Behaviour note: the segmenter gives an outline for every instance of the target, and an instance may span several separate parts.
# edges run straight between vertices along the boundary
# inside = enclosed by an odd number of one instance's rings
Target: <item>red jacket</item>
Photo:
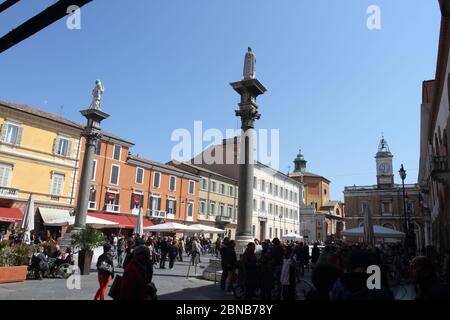
[[[146,287],[145,268],[138,263],[134,259],[127,265],[121,281],[120,300],[143,300],[147,298],[146,291]]]

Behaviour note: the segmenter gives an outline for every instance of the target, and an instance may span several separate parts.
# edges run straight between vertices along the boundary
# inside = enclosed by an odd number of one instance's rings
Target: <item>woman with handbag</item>
[[[94,300],[104,300],[109,281],[114,277],[114,268],[112,248],[111,244],[106,244],[103,246],[104,254],[100,255],[96,264],[98,272],[98,279],[100,287],[97,292],[95,296]]]

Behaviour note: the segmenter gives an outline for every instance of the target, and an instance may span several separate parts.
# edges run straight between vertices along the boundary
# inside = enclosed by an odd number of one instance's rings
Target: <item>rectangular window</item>
[[[220,192],[221,194],[225,194],[225,184],[220,184]]]
[[[119,145],[114,145],[113,154],[113,159],[116,160],[120,160],[121,148],[123,148]]]
[[[201,184],[201,189],[203,190],[207,190],[207,179],[203,178],[202,177]]]
[[[253,186],[255,190],[257,187],[257,179],[254,175],[254,179],[253,182],[254,186]]]
[[[193,217],[194,203],[190,201],[189,203],[188,201],[187,210],[187,216],[188,218],[192,218]]]
[[[269,227],[269,239],[272,239],[272,227]]]
[[[291,190],[289,193],[289,200],[292,201],[293,201],[293,193]]]
[[[171,191],[175,191],[176,189],[176,177],[174,176],[170,176],[169,181],[169,190]]]
[[[298,198],[297,199],[297,194],[298,193],[294,192],[294,201],[297,202]]]
[[[261,180],[261,191],[264,192],[265,192],[265,181],[263,180]]]
[[[274,195],[277,196],[278,196],[278,187],[279,186],[275,185],[274,190]]]
[[[278,228],[275,228],[275,237],[278,238]]]
[[[139,168],[136,168],[136,183],[139,184],[143,184],[144,182],[144,170],[145,169],[137,167]]]
[[[288,191],[289,190],[285,189],[285,192],[284,199],[286,199],[287,201],[288,197]]]
[[[116,165],[112,165],[111,170],[110,179],[110,183],[116,185],[120,184],[119,183],[119,177],[120,167]]]
[[[232,206],[228,206],[227,209],[227,216],[231,218],[233,213],[233,208]]]
[[[12,171],[12,165],[0,164],[0,187],[10,187]]]
[[[254,224],[253,226],[252,224],[252,236],[255,237],[255,229],[256,229]]]
[[[91,187],[89,197],[89,209],[94,210],[96,210],[96,191],[95,187]]]
[[[368,202],[364,201],[365,202],[361,202],[361,214],[362,214],[366,213],[369,209],[369,206]]]
[[[19,126],[14,124],[8,123],[6,123],[2,125],[1,139],[3,142],[18,145],[20,145],[21,141],[22,133],[23,129]]]
[[[269,205],[269,214],[273,214],[273,205],[271,202]]]
[[[269,194],[272,194],[273,192],[273,184],[271,183],[269,183],[269,191],[268,189]]]
[[[57,146],[56,154],[60,155],[61,156],[67,156],[69,151],[69,140],[65,138],[58,138],[57,141],[58,145]]]
[[[150,210],[155,211],[160,211],[161,209],[161,198],[157,196],[153,196],[153,194],[150,198]]]
[[[210,215],[215,215],[215,203],[210,203],[210,207],[209,212]]]
[[[203,215],[205,214],[205,203],[204,201],[200,201],[199,204],[199,213]]]
[[[153,177],[153,187],[156,188],[160,188],[160,183],[161,173],[159,172],[154,172]]]
[[[228,194],[229,196],[233,196],[234,194],[234,190],[233,186],[229,186],[228,189]]]
[[[278,213],[278,205],[275,205],[274,208],[274,213],[277,217]]]
[[[220,204],[219,207],[219,216],[224,216],[225,210],[225,208],[223,204]]]
[[[195,192],[195,181],[191,180],[189,182],[189,188],[188,190],[189,194],[194,194]]]
[[[257,203],[256,199],[253,199],[253,210],[256,211],[257,209]]]
[[[95,153],[96,155],[100,155],[101,153],[101,146],[102,144],[100,139],[97,139],[95,147]]]
[[[216,182],[215,181],[211,181],[211,192],[216,192]]]
[[[143,207],[143,203],[144,197],[142,193],[133,192],[131,195],[130,209],[138,209]]]
[[[279,195],[282,199],[284,194],[283,191],[284,190],[283,187],[280,187],[280,194]]]
[[[175,215],[176,213],[176,200],[174,199],[167,199],[166,202],[166,208],[167,214],[171,214]]]
[[[97,160],[94,160],[93,163],[93,165],[91,179],[93,181],[95,181],[96,174],[97,164]]]
[[[65,178],[63,174],[53,173],[52,177],[51,194],[53,196],[59,196],[63,195],[64,183],[64,178]]]

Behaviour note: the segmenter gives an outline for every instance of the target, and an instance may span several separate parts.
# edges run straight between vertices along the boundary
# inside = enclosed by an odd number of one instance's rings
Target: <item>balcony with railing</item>
[[[3,198],[17,198],[18,196],[19,190],[17,189],[6,187],[0,187],[0,197]]]
[[[120,205],[110,204],[106,204],[106,210],[107,212],[118,213],[120,212]]]
[[[158,210],[154,210],[148,209],[147,211],[147,215],[149,218],[164,219],[166,218],[166,212],[164,211]]]
[[[221,224],[227,224],[231,223],[231,217],[226,215],[220,215],[216,216],[216,223]]]
[[[431,175],[434,179],[447,185],[450,185],[450,157],[448,156],[435,156],[432,158],[431,167]]]
[[[267,221],[268,217],[268,215],[267,211],[259,211],[258,214],[258,219],[261,221]]]

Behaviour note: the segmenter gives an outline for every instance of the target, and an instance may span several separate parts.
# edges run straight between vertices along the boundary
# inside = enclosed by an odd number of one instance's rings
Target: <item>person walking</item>
[[[274,283],[273,287],[274,286],[276,290],[274,298],[278,300],[280,298],[281,292],[281,285],[280,281],[282,265],[283,265],[283,260],[284,252],[279,239],[278,238],[274,238],[272,242],[271,257],[273,276],[272,280]]]
[[[201,246],[197,238],[198,237],[194,237],[192,241],[192,265],[193,267],[198,258],[198,263],[200,263],[201,247]]]
[[[222,274],[220,284],[221,290],[225,290],[226,288],[226,281],[228,277],[230,267],[230,263],[229,258],[230,258],[229,251],[229,238],[225,237],[221,245],[220,252],[221,264],[222,270]]]
[[[123,235],[120,235],[118,239],[117,248],[117,255],[118,267],[121,268],[123,263],[123,258],[126,248],[126,241]]]
[[[167,237],[164,237],[160,242],[159,246],[161,255],[160,262],[160,267],[161,269],[165,269],[165,265],[168,251],[169,248],[168,241]]]
[[[177,256],[177,260],[180,262],[184,261],[183,260],[183,258],[184,242],[182,238],[179,238],[176,242]]]
[[[112,277],[114,279],[114,267],[112,250],[112,246],[109,244],[105,244],[103,247],[103,254],[99,256],[96,266],[98,271],[98,281],[100,286],[93,300],[104,300],[105,295],[108,284]]]
[[[255,253],[255,245],[253,242],[249,242],[246,249],[242,256],[241,265],[241,269],[239,273],[243,275],[244,279],[243,278],[244,288],[244,296],[245,300],[252,300],[254,297],[257,284],[257,259]]]
[[[320,249],[318,247],[317,243],[314,243],[311,254],[311,260],[313,267],[314,267],[319,259],[320,255]]]
[[[178,253],[177,248],[177,242],[178,241],[174,240],[168,246],[169,267],[170,270],[172,270],[174,266],[176,258]]]
[[[154,300],[156,297],[155,289],[151,282],[152,273],[151,275],[149,266],[152,266],[150,258],[150,250],[144,245],[140,245],[135,248],[133,252],[133,256],[129,263],[125,269],[121,282],[120,293],[120,300]]]

